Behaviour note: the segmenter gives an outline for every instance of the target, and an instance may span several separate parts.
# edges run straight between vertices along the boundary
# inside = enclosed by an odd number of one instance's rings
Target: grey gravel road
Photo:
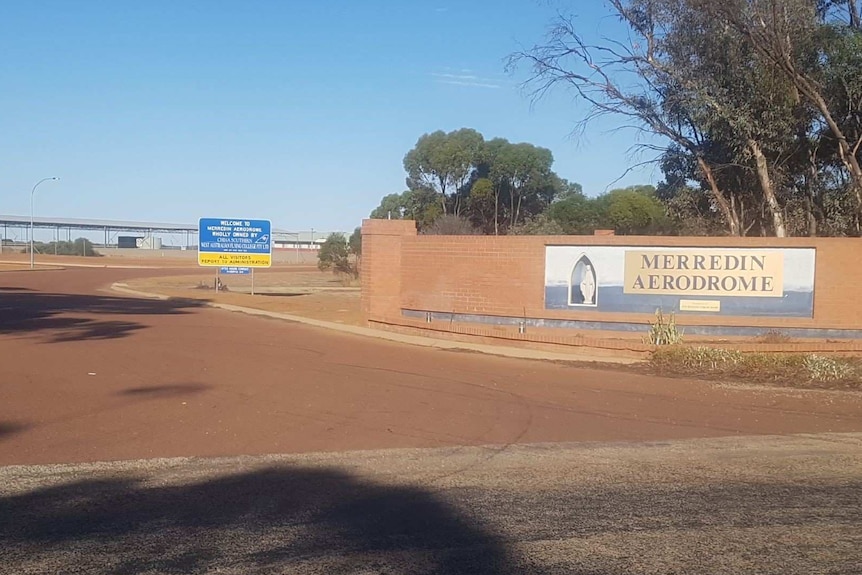
[[[291,574],[659,574],[862,574],[862,433],[777,437],[745,437],[653,443],[544,444],[508,447],[425,449],[219,459],[166,459],[104,464],[0,467],[0,573],[107,573],[125,575],[150,573]]]

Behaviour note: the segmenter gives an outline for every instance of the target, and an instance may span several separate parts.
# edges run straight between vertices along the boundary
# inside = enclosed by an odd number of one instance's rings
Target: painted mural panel
[[[656,309],[705,315],[809,317],[813,315],[815,255],[814,248],[688,248],[613,246],[546,246],[545,279],[545,309],[592,310],[610,312],[653,313]]]

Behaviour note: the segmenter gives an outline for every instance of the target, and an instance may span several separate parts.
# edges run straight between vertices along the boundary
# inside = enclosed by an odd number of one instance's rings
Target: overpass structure
[[[148,238],[156,234],[165,234],[180,238],[180,246],[187,248],[196,247],[198,228],[197,223],[192,224],[73,218],[33,217],[33,228],[53,230],[56,241],[63,239],[72,240],[72,230],[104,234],[104,246],[115,245],[117,236],[124,233],[141,234]],[[291,231],[280,229],[273,229],[273,244],[275,248],[317,248],[331,232],[311,229],[306,231]],[[30,216],[0,215],[0,228],[3,244],[9,240],[9,231],[22,232],[21,236],[29,239]]]

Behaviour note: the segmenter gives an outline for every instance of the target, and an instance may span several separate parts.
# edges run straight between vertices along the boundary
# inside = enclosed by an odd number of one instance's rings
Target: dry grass
[[[737,350],[709,347],[669,346],[655,351],[651,359],[651,364],[656,373],[666,375],[683,375],[711,379],[729,380],[797,387],[839,389],[862,389],[862,360],[857,358],[808,354],[743,353]]]
[[[771,329],[761,335],[755,340],[757,343],[774,344],[789,343],[793,339],[779,330]]]
[[[196,275],[143,278],[125,282],[132,289],[182,299],[192,299],[240,306],[353,325],[365,325],[360,305],[360,294],[358,290],[344,291],[339,279],[332,274],[313,271],[278,272],[269,270],[256,276],[257,295],[249,295],[250,280],[249,276],[221,276],[228,290],[220,292],[213,291],[213,276]]]

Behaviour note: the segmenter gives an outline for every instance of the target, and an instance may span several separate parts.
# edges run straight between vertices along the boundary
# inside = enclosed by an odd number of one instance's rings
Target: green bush
[[[43,242],[34,242],[34,251],[38,254],[51,254],[69,256],[99,257],[102,255],[95,251],[92,242],[85,238],[78,238],[73,241]],[[23,252],[29,253],[29,244]]]
[[[657,309],[655,313],[655,318],[645,339],[646,343],[659,346],[680,344],[683,339],[683,331],[679,330],[675,323],[675,317],[672,312],[669,319],[665,319],[661,309]]]
[[[320,248],[318,255],[318,268],[323,271],[327,270],[331,270],[335,273],[347,274],[355,279],[359,277],[359,269],[358,262],[351,258],[351,255],[355,255],[348,240],[343,234],[337,233],[332,233],[327,238]],[[354,248],[360,249],[361,243],[354,239],[355,244]]]

